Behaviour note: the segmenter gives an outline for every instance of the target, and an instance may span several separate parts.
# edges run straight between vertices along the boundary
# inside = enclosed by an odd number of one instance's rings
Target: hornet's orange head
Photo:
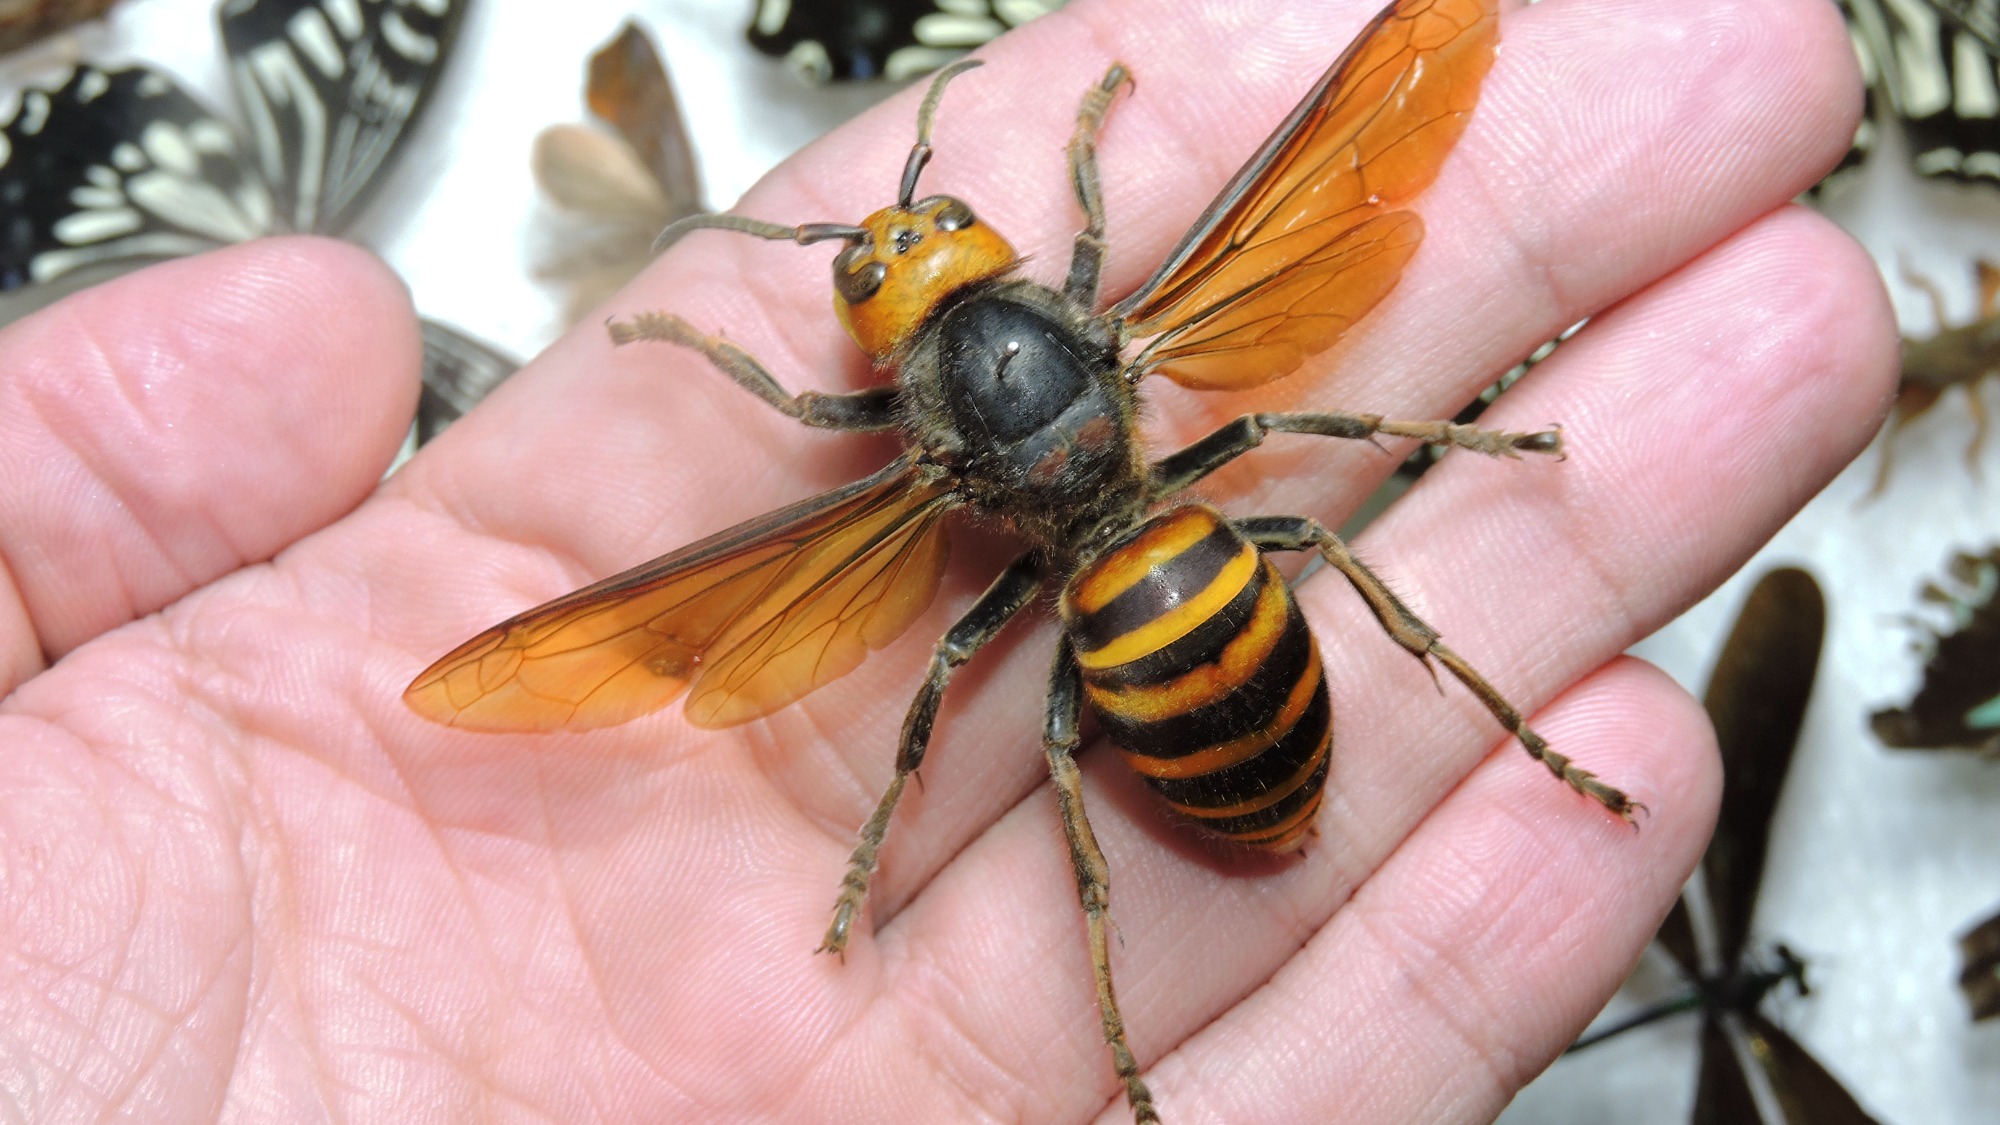
[[[934,196],[912,204],[902,202],[869,215],[860,228],[864,233],[837,256],[833,263],[836,314],[855,342],[874,359],[885,360],[911,335],[942,300],[965,285],[1002,274],[1016,264],[1015,250],[991,227],[978,221],[968,204],[950,196]]]
[[[656,248],[670,243],[692,228],[712,227],[807,244],[839,238],[849,244],[832,262],[835,312],[853,340],[877,362],[889,359],[945,299],[968,284],[1005,274],[1019,261],[1014,249],[998,232],[977,220],[968,204],[942,194],[913,202],[917,181],[932,152],[929,140],[932,120],[947,81],[980,63],[966,59],[941,71],[932,84],[919,115],[918,139],[906,162],[897,203],[871,215],[858,226],[820,222],[787,227],[729,214],[691,216],[668,227],[656,242]]]

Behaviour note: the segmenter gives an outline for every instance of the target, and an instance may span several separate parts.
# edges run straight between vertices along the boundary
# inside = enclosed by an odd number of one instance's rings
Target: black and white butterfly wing
[[[1872,91],[1878,92],[1907,135],[1914,168],[1921,174],[1971,181],[2000,180],[2000,0],[1839,0]],[[1843,168],[1857,161],[1853,153]]]
[[[747,38],[759,51],[784,60],[810,82],[878,79],[905,80],[930,72],[1020,24],[1063,5],[1065,0],[758,0]]]
[[[277,222],[283,229],[327,233],[342,232],[375,190],[428,101],[458,32],[467,0],[229,0],[217,11],[231,74],[262,175],[277,193]]]
[[[1903,749],[1961,749],[2000,753],[2000,547],[1981,554],[1960,554],[1952,560],[1944,585],[1929,584],[1924,599],[1948,608],[1952,621],[1928,640],[1929,651],[1919,689],[1906,706],[1874,712],[1870,722],[1875,735],[1887,746]]]
[[[274,211],[272,192],[244,157],[232,128],[158,71],[136,66],[115,70],[79,67],[59,89],[23,91],[11,117],[0,128],[0,290],[47,283],[83,267],[181,256],[256,237],[271,231]]]

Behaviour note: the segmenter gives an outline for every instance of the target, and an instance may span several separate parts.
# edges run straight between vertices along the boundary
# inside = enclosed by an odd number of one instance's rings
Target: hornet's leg
[[[1265,517],[1236,521],[1237,530],[1262,550],[1316,550],[1345,576],[1369,606],[1390,638],[1421,660],[1436,659],[1483,703],[1499,722],[1518,738],[1529,754],[1577,792],[1591,797],[1630,823],[1642,806],[1551,749],[1543,738],[1527,727],[1520,713],[1462,658],[1441,643],[1439,634],[1405,607],[1379,578],[1353,555],[1343,542],[1316,521],[1303,517]]]
[[[1394,421],[1376,415],[1328,413],[1261,413],[1242,416],[1184,448],[1154,463],[1152,470],[1152,496],[1160,499],[1184,489],[1233,459],[1258,446],[1272,431],[1366,440],[1378,434],[1414,438],[1433,445],[1455,446],[1494,456],[1514,457],[1523,451],[1556,455],[1563,453],[1560,429],[1521,433],[1481,429],[1446,421]]]
[[[901,733],[895,776],[863,828],[844,877],[832,920],[818,951],[842,954],[850,938],[853,922],[865,902],[878,855],[893,811],[907,780],[922,763],[942,695],[954,671],[996,635],[1005,624],[1034,597],[1043,580],[1038,560],[1032,555],[1021,555],[1003,572],[937,644],[924,682],[912,703]]]
[[[744,349],[720,337],[702,333],[679,316],[665,313],[640,313],[628,320],[613,320],[607,327],[614,344],[622,345],[642,340],[677,344],[699,352],[737,384],[786,415],[810,426],[848,431],[872,431],[889,429],[897,426],[897,393],[893,387],[877,388],[846,394],[829,394],[811,391],[790,395],[762,365]]]
[[[1138,1065],[1128,1045],[1113,986],[1109,958],[1109,877],[1107,864],[1088,821],[1084,807],[1081,776],[1073,757],[1079,746],[1082,699],[1081,673],[1067,636],[1059,642],[1048,700],[1045,753],[1056,788],[1082,907],[1085,915],[1103,1033],[1112,1052],[1115,1071],[1123,1083],[1136,1123],[1160,1123],[1150,1092],[1140,1077]]]
[[[1068,164],[1074,190],[1085,217],[1085,227],[1077,234],[1064,293],[1084,308],[1095,310],[1101,267],[1106,248],[1105,239],[1106,227],[1100,180],[1096,159],[1096,138],[1111,103],[1120,87],[1132,80],[1124,65],[1114,63],[1102,80],[1085,95],[1078,112],[1076,128],[1068,147]]]

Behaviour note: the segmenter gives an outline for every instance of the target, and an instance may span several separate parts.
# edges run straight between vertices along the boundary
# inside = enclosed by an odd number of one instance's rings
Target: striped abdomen
[[[1280,573],[1210,507],[1188,506],[1161,513],[1129,533],[1075,575],[1063,592],[1061,611],[1081,665],[1087,698],[1130,765],[1172,804],[1206,830],[1258,847],[1282,851],[1300,846],[1319,805],[1329,765],[1332,714],[1317,646]]]

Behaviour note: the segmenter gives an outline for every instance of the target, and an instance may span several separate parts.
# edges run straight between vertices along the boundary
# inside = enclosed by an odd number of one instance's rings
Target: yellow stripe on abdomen
[[[1305,838],[1331,763],[1331,709],[1317,646],[1280,573],[1216,511],[1193,506],[1163,514],[1125,537],[1080,572],[1063,594],[1063,619],[1079,655],[1087,700],[1130,765],[1172,804],[1205,830],[1260,847],[1289,849]],[[1088,612],[1074,594],[1113,570],[1121,575],[1116,596],[1096,599]],[[1158,548],[1170,541],[1180,553],[1164,556]]]

